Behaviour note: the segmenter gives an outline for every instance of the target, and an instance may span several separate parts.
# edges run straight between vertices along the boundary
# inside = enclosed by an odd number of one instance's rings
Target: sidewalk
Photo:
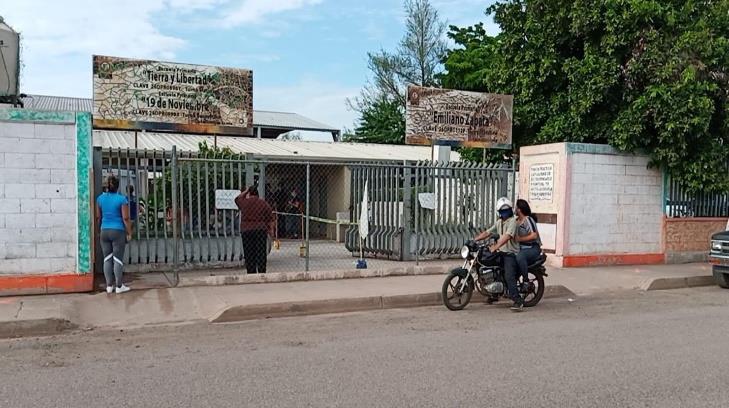
[[[57,333],[69,329],[113,328],[129,328],[153,325],[198,322],[227,322],[259,318],[433,305],[440,305],[440,292],[444,274],[329,280],[224,286],[209,286],[136,290],[122,295],[86,294],[54,295],[0,298],[0,338]],[[710,266],[705,264],[629,267],[609,267],[562,269],[550,268],[545,297],[561,297],[584,296],[599,292],[629,289],[665,289],[712,284]]]

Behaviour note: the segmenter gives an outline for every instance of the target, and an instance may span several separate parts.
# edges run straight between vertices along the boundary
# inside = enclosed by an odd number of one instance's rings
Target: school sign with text
[[[513,96],[414,86],[409,86],[407,93],[406,134],[406,143],[416,145],[431,145],[435,144],[455,146],[506,149],[512,148]]]
[[[93,81],[94,127],[108,129],[172,131],[186,133],[242,135],[252,135],[253,111],[252,74],[250,70],[121,58],[102,56],[93,56]]]

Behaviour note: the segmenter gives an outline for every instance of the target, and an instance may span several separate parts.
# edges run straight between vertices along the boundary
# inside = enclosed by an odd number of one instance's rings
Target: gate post
[[[171,178],[172,182],[172,219],[173,241],[173,269],[176,281],[177,279],[179,256],[179,250],[178,211],[178,166],[176,145],[173,145],[172,150],[171,170],[172,176]]]
[[[512,195],[511,200],[514,205],[515,205],[517,198],[518,200],[517,193],[517,187],[518,183],[517,176],[517,169],[516,162],[517,164],[516,155],[512,153],[512,164],[511,162],[512,167],[511,171],[512,177],[512,181],[511,185]]]
[[[508,197],[509,183],[509,171],[499,171],[498,176],[500,180],[499,187],[499,195],[496,199],[503,197]],[[505,168],[501,164],[501,169]]]
[[[310,200],[311,189],[310,186],[310,163],[306,163],[306,193],[305,216],[305,271],[309,272],[310,264]]]
[[[411,238],[412,234],[411,223],[415,221],[412,216],[413,213],[412,208],[413,204],[412,195],[412,169],[404,162],[403,169],[403,205],[402,228],[400,259],[402,261],[411,261],[413,258]]]
[[[100,245],[97,245],[98,239],[96,236],[97,232],[100,231],[100,227],[97,222],[95,214],[96,214],[96,202],[95,197],[91,196],[92,202],[91,204],[93,209],[91,222],[93,226],[93,232],[94,239],[92,243],[92,247],[94,251],[94,261],[92,273],[96,274],[103,274],[103,257]],[[93,183],[92,190],[95,196],[96,195],[100,194],[102,190],[103,178],[102,151],[100,147],[93,147]]]
[[[246,161],[244,166],[245,176],[245,186],[246,188],[254,184],[254,164],[250,162],[251,158],[247,153],[244,158]],[[259,189],[259,195],[260,193],[260,187]],[[264,195],[265,197],[265,192]]]

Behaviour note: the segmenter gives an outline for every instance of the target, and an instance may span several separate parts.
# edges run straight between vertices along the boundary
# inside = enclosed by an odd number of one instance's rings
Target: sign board
[[[406,144],[423,145],[441,144],[457,146],[511,149],[512,140],[512,122],[513,96],[507,95],[493,94],[414,86],[410,85],[407,92],[406,127]]]
[[[422,208],[431,210],[435,210],[436,206],[435,201],[435,195],[432,193],[419,193],[418,196],[419,203],[421,207]]]
[[[252,135],[253,118],[252,71],[243,69],[227,68],[100,56],[93,56],[93,120],[95,128],[141,130],[154,130],[212,134]]]
[[[547,201],[551,202],[553,200],[554,178],[554,164],[537,164],[530,167],[529,186],[529,195],[530,201]]]
[[[215,190],[215,208],[218,210],[239,210],[235,202],[236,197],[242,193],[238,190]]]

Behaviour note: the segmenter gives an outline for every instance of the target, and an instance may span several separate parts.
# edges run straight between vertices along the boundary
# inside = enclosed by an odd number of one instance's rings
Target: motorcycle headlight
[[[718,241],[711,241],[711,249],[714,251],[721,251],[722,249],[722,243]]]
[[[463,246],[461,250],[461,256],[463,259],[467,259],[470,254],[470,250],[468,246]]]

